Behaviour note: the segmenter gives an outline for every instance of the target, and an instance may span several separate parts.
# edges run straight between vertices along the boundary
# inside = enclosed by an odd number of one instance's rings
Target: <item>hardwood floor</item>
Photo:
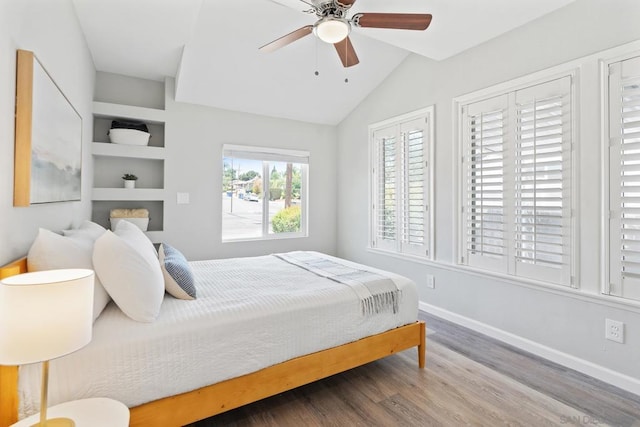
[[[640,396],[629,393],[592,378],[519,350],[500,342],[438,318],[423,313],[419,316],[427,322],[427,369],[418,370],[416,349],[410,350],[329,378],[196,423],[191,427],[234,426],[455,426],[461,425],[490,426],[506,425],[515,426],[617,426],[640,427]]]

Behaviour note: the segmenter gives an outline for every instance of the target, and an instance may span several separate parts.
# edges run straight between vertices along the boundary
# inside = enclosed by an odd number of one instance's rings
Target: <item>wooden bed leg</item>
[[[424,369],[425,365],[426,343],[426,325],[424,321],[420,321],[420,343],[418,347],[418,361],[420,369]]]

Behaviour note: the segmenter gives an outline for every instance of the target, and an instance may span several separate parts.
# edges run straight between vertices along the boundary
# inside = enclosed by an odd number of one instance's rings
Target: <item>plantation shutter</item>
[[[373,247],[400,253],[428,257],[431,238],[430,233],[428,160],[429,156],[429,136],[427,119],[423,116],[416,119],[408,119],[373,131],[373,143],[374,165],[373,171],[374,195],[372,222]]]
[[[515,213],[514,272],[517,276],[533,278],[560,284],[571,285],[571,279],[571,120],[571,77],[563,78],[521,90],[515,92],[516,127],[515,156]]]
[[[465,106],[463,112],[463,142],[465,147],[463,157],[463,192],[462,263],[501,272],[506,272],[508,251],[507,216],[505,209],[505,181],[506,175],[505,162],[507,155],[506,136],[507,96],[501,96]]]
[[[401,233],[402,233],[400,252],[418,255],[429,256],[427,242],[429,241],[428,202],[427,167],[428,151],[427,138],[428,134],[424,117],[400,124],[400,134],[402,141],[401,148],[401,170],[399,174],[403,205],[403,212]]]
[[[610,182],[610,275],[609,286],[605,288],[605,293],[631,299],[640,300],[640,56],[610,65],[609,80]]]
[[[396,130],[396,126],[392,126],[377,130],[373,133],[376,160],[374,170],[375,189],[374,212],[373,218],[374,224],[374,246],[381,249],[396,250],[397,244],[398,212],[398,198],[397,161],[399,140]]]

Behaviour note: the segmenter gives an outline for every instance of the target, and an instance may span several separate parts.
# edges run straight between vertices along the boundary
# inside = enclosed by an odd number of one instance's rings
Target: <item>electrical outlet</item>
[[[606,339],[621,343],[624,343],[624,323],[622,322],[609,319],[605,319],[605,337]]]
[[[427,275],[427,286],[428,288],[435,289],[435,277],[432,275]]]

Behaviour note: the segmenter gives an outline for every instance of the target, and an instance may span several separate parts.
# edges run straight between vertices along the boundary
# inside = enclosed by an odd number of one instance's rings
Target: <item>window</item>
[[[229,241],[251,239],[263,239],[293,237],[303,237],[307,235],[307,180],[309,157],[309,152],[267,148],[224,145],[223,150],[222,204],[222,241]]]
[[[611,64],[609,68],[608,108],[609,112],[609,209],[610,213],[609,230],[609,279],[604,288],[604,293],[640,301],[640,56]]]
[[[508,92],[498,96],[463,105],[461,117],[462,152],[461,197],[462,213],[460,220],[460,263],[493,271],[565,285],[571,285],[572,257],[572,219],[571,196],[572,166],[572,118],[571,77],[567,77]]]
[[[429,108],[370,126],[372,162],[372,179],[371,183],[372,207],[370,214],[372,247],[381,250],[429,258],[432,256],[431,199],[430,153],[433,136],[431,126],[434,107]]]

